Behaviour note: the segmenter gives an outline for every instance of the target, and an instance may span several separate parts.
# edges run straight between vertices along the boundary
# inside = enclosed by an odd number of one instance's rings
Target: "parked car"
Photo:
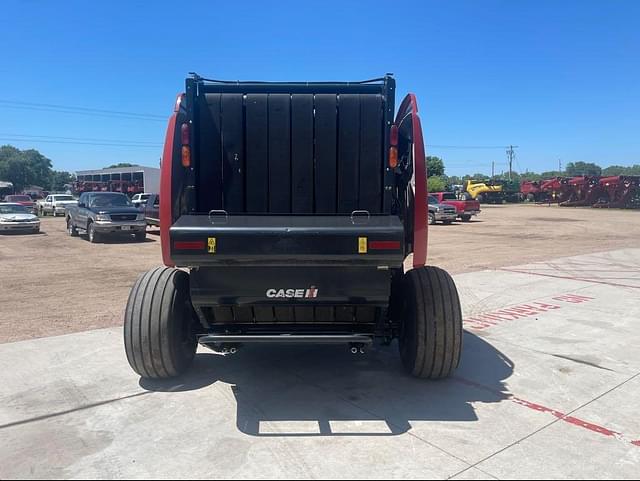
[[[144,241],[146,237],[146,223],[144,213],[134,206],[125,194],[110,192],[90,192],[81,194],[78,204],[67,209],[67,228],[69,236],[77,236],[80,231],[86,232],[90,242],[95,243],[105,236],[113,236],[117,235],[126,236],[135,235],[136,240]]]
[[[36,204],[29,195],[19,194],[12,195],[7,195],[5,198],[5,202],[10,203],[16,203],[25,206],[31,212],[35,214],[37,213],[37,209]]]
[[[467,222],[475,215],[477,215],[481,212],[479,201],[471,199],[459,199],[457,195],[453,192],[438,192],[430,194],[437,198],[439,203],[452,206],[456,208],[457,215],[462,221]]]
[[[150,193],[143,210],[145,214],[147,225],[155,226],[159,227],[160,223],[160,198],[158,194],[151,194]]]
[[[457,215],[456,208],[450,205],[444,204],[440,204],[435,196],[429,194],[428,199],[428,220],[430,225],[432,225],[439,221],[443,222],[445,224],[450,224],[457,219]]]
[[[0,203],[0,231],[5,232],[17,232],[38,233],[40,230],[40,221],[37,216],[33,214],[29,208],[23,205],[16,203]]]
[[[68,207],[77,205],[78,201],[69,194],[51,194],[46,196],[44,200],[38,203],[38,211],[41,216],[45,216],[49,214],[53,215],[54,217],[60,215],[65,215],[66,208]]]
[[[131,200],[134,206],[139,207],[143,206],[147,204],[149,197],[153,194],[147,193],[138,193],[133,196]]]

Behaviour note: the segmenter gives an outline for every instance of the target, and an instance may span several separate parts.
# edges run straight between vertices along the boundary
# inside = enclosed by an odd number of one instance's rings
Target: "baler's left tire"
[[[463,331],[461,308],[458,293],[453,280],[447,272],[439,268],[428,266],[411,270],[403,276],[401,322],[399,345],[401,358],[406,371],[416,377],[431,379],[440,379],[449,377],[458,367],[462,353]]]
[[[124,330],[124,339],[127,358],[132,369],[144,379],[165,379],[178,376],[185,372],[192,363],[196,353],[197,347],[193,309],[190,299],[189,284],[189,276],[186,272],[173,268],[159,267],[140,276],[131,290],[125,311]]]

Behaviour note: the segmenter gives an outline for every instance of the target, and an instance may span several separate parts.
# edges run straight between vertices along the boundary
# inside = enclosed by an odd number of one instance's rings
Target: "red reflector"
[[[181,126],[181,142],[183,146],[185,145],[189,145],[190,142],[189,137],[189,124],[185,123],[184,122]]]
[[[369,241],[369,250],[398,250],[402,247],[400,241]]]
[[[395,124],[391,126],[390,133],[390,145],[393,146],[397,146],[398,144],[398,128]]]
[[[204,241],[174,241],[174,248],[178,250],[205,250],[206,246]]]

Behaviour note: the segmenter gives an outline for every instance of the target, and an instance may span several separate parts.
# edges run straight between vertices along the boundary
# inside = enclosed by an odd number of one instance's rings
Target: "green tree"
[[[21,150],[9,145],[0,147],[0,179],[12,182],[18,192],[29,185],[35,184],[43,186],[48,186],[52,173],[51,164],[51,160],[46,157],[36,150]]]
[[[69,185],[73,183],[76,179],[75,175],[65,171],[53,171],[51,176],[51,180],[49,185],[49,189],[54,192],[59,191],[66,191]]]
[[[446,191],[447,186],[445,181],[439,176],[430,176],[427,180],[427,188],[428,192],[439,192]]]
[[[596,176],[601,175],[602,170],[601,167],[594,163],[588,163],[579,161],[577,162],[571,162],[567,164],[566,169],[566,173],[568,176],[591,175]]]
[[[440,176],[444,175],[445,169],[444,163],[442,159],[436,156],[426,156],[427,166],[427,171],[428,177],[436,176]]]
[[[107,167],[105,167],[109,169],[114,168],[135,167],[139,166],[137,164],[125,163],[119,163],[117,164],[113,164]]]

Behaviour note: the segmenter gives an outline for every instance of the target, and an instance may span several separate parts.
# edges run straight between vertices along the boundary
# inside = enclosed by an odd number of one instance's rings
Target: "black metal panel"
[[[245,100],[246,117],[246,210],[250,213],[264,213],[268,211],[269,195],[268,142],[268,96],[264,94],[248,94]]]
[[[272,323],[275,321],[274,314],[274,308],[271,306],[257,306],[253,307],[255,319],[256,323]]]
[[[381,95],[361,95],[360,133],[360,153],[359,176],[359,196],[358,209],[366,210],[372,213],[380,213],[382,209],[383,189],[382,185],[383,171],[383,141],[384,125],[382,99]]]
[[[224,209],[231,213],[241,213],[245,211],[244,194],[244,132],[243,109],[243,96],[239,94],[222,94],[222,132],[223,154],[223,181]]]
[[[290,94],[271,94],[268,99],[269,143],[268,147],[269,153],[269,213],[291,213],[291,142],[290,137],[291,133],[290,126]]]
[[[242,94],[257,93],[316,94],[328,94],[332,95],[345,93],[354,94],[374,94],[384,91],[384,83],[359,84],[337,83],[264,83],[239,82],[241,83],[227,84],[200,83],[199,88],[202,92],[213,93],[244,93]]]
[[[339,117],[338,130],[338,181],[337,186],[338,204],[337,209],[339,213],[350,213],[358,209],[359,154],[360,148],[360,95],[343,94],[338,97],[338,113]]]
[[[190,277],[190,289],[192,304],[197,307],[226,306],[257,307],[273,307],[276,321],[282,323],[295,323],[294,308],[316,308],[316,317],[318,321],[326,316],[318,307],[344,306],[347,311],[335,311],[336,322],[353,322],[356,306],[374,306],[387,307],[389,300],[392,272],[380,270],[375,267],[345,267],[338,269],[331,267],[267,267],[227,266],[223,267],[204,267],[192,271]],[[307,318],[305,313],[296,319],[298,323]],[[234,309],[236,322],[241,311]],[[330,313],[324,322],[331,322],[332,317]],[[216,320],[219,312],[214,309]]]
[[[352,220],[350,216],[324,215],[252,216],[232,215],[227,218],[221,217],[213,223],[207,215],[182,216],[171,228],[172,257],[178,266],[196,266],[243,263],[247,265],[271,263],[282,264],[296,263],[313,264],[354,264],[396,267],[401,266],[404,258],[404,227],[397,216],[383,216],[359,217]],[[216,239],[216,252],[209,252],[208,241],[211,237]],[[366,238],[367,252],[360,252],[360,238]],[[381,247],[371,242],[388,242]],[[186,248],[175,247],[180,243],[186,243]]]
[[[231,307],[221,306],[223,307],[214,307],[212,310],[214,314],[214,321],[217,323],[231,323],[234,321],[233,314]]]
[[[291,324],[295,322],[294,312],[293,307],[275,307],[274,310],[275,319],[277,323],[282,323]]]
[[[206,101],[199,103],[197,111],[199,127],[195,133],[198,146],[198,184],[197,189],[198,201],[198,210],[206,212],[213,209],[222,209],[222,151],[221,128],[221,94],[206,94]]]
[[[232,310],[233,312],[234,322],[241,323],[252,323],[254,319],[253,318],[253,312],[251,307],[233,307]]]
[[[337,98],[335,94],[317,94],[315,99],[315,213],[336,213],[336,167],[337,123]]]
[[[314,308],[311,306],[307,307],[294,307],[295,323],[310,323],[314,322]]]
[[[314,188],[313,184],[314,166],[313,111],[313,95],[294,94],[291,99],[291,139],[292,213],[313,213],[313,196]]]

